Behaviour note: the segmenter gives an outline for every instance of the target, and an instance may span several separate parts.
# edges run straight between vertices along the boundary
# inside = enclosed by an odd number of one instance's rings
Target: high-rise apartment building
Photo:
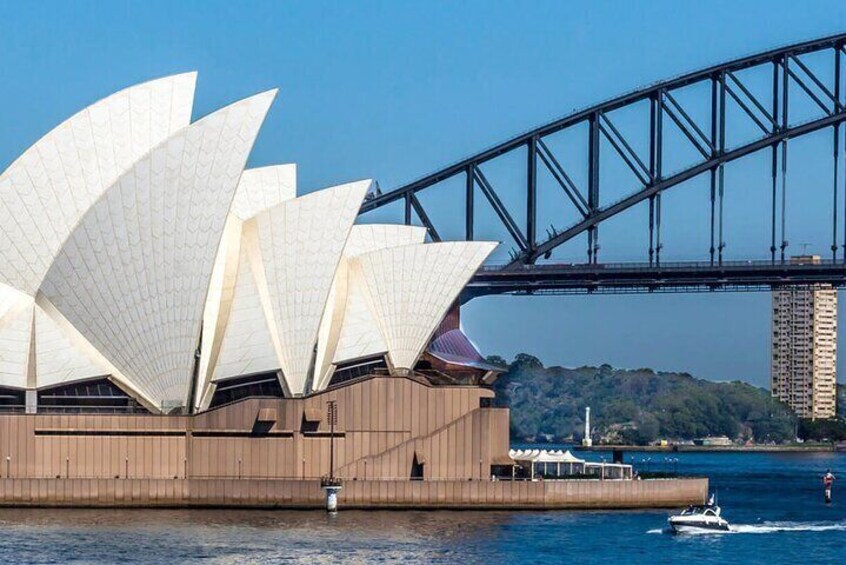
[[[802,418],[833,418],[836,412],[836,355],[837,333],[837,290],[828,285],[821,284],[808,287],[793,287],[773,291],[771,391],[773,396],[786,403]],[[801,256],[792,258],[792,262],[819,262],[819,256]]]

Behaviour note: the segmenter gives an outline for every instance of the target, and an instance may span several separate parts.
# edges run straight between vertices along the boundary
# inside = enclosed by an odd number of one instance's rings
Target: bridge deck
[[[463,297],[465,301],[474,297],[491,294],[560,294],[605,293],[690,292],[703,291],[766,291],[782,286],[795,286],[819,284],[829,284],[838,288],[846,286],[846,262],[824,260],[817,263],[798,263],[762,261],[738,261],[718,263],[702,262],[642,263],[576,264],[545,264],[511,267],[487,265],[480,269],[471,281]]]

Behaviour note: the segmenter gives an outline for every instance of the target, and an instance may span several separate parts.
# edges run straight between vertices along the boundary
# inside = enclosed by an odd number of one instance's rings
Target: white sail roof
[[[269,208],[296,197],[296,175],[297,169],[295,164],[287,164],[248,169],[244,171],[234,198],[231,213],[242,220],[246,220]]]
[[[239,219],[230,213],[227,219],[210,280],[206,303],[204,308],[200,359],[197,388],[195,399],[195,406],[199,406],[206,391],[219,355],[224,329],[228,320],[230,307],[237,279],[242,223]]]
[[[427,231],[425,227],[388,224],[362,224],[353,226],[344,250],[344,257],[351,258],[373,251],[413,244],[421,244],[425,242]]]
[[[231,377],[261,372],[279,370],[280,364],[271,334],[268,316],[269,312],[262,301],[249,257],[248,243],[241,252],[236,282],[218,356],[213,375],[215,381]]]
[[[2,318],[13,308],[32,303],[32,298],[26,294],[11,287],[0,283],[0,318]]]
[[[412,369],[448,309],[470,278],[496,246],[494,242],[442,242],[390,248],[364,254],[352,260],[351,269],[358,269],[368,291],[368,300],[387,346],[392,365],[399,369]]]
[[[332,373],[330,365],[387,352],[387,347],[374,318],[366,299],[366,290],[359,275],[349,269],[348,264],[351,259],[361,254],[381,249],[424,243],[427,231],[424,227],[382,224],[354,225],[344,250],[344,258],[336,276],[334,286],[336,297],[328,302],[321,328],[321,338],[318,344],[318,357],[321,377],[314,389],[319,390],[327,386]]]
[[[36,384],[38,388],[53,386],[68,382],[98,377],[109,376],[112,372],[110,367],[99,364],[93,359],[86,355],[83,349],[74,342],[71,336],[64,332],[59,326],[40,306],[35,306],[35,366]]]
[[[369,180],[345,184],[315,192],[283,203],[264,211],[251,220],[256,226],[264,277],[267,283],[274,324],[279,331],[277,348],[280,353],[280,361],[287,387],[293,394],[303,394],[315,354],[315,346],[324,309],[347,239],[365,194],[371,184]]]
[[[32,339],[33,301],[31,297],[19,296],[11,300],[3,300],[5,311],[0,314],[0,386],[19,388],[26,388],[30,368],[30,350]]]
[[[368,303],[366,284],[363,279],[360,269],[353,269],[348,276],[348,290],[346,306],[337,346],[334,352],[333,363],[338,364],[343,362],[371,356],[387,352],[387,345],[380,331],[379,327]]]
[[[0,175],[0,386],[37,388],[107,376],[151,409],[184,405],[196,370],[195,406],[202,406],[211,398],[211,380],[279,370],[286,393],[298,395],[325,388],[335,364],[387,353],[394,367],[411,368],[460,289],[492,249],[493,243],[425,244],[425,228],[377,224],[352,226],[371,181],[351,182],[296,198],[296,165],[282,165],[242,170],[276,91],[265,92],[229,106],[189,125],[196,76],[191,73],[160,79],[121,91],[83,110],[47,134]]]
[[[33,368],[30,373],[31,379],[27,386],[42,388],[73,381],[82,380],[107,376],[147,408],[155,411],[159,407],[144,391],[140,390],[72,325],[70,321],[39,291],[35,300],[35,315],[33,319],[33,348],[35,352]],[[41,358],[59,354],[59,359]],[[41,320],[40,331],[37,322]],[[38,373],[39,368],[43,373]]]
[[[179,131],[138,161],[89,209],[63,246],[40,288],[43,295],[138,389],[159,404],[182,404],[187,396],[211,272],[238,181],[254,141],[276,92],[269,91],[232,104]]]
[[[69,381],[111,375],[114,371],[61,317],[55,310],[45,311],[39,303],[31,297],[4,285],[0,285],[0,386],[39,388]]]
[[[196,74],[186,73],[139,84],[116,93],[82,110],[48,133],[21,155],[0,177],[0,281],[32,295],[37,291],[54,258],[73,229],[88,209],[116,179],[144,154],[190,122]]]
[[[227,325],[240,263],[240,245],[244,221],[269,208],[296,197],[296,164],[286,164],[244,170],[240,179],[212,274],[208,297],[203,318],[203,337],[201,347],[201,356],[195,405],[199,407],[206,398],[210,381],[226,377],[220,376],[235,370],[234,366],[215,374],[224,332]],[[230,335],[230,347],[234,341]]]
[[[337,269],[323,313],[318,334],[314,378],[312,385],[312,390],[322,390],[327,386],[333,370],[331,362],[340,334],[349,297],[347,260],[342,257]]]

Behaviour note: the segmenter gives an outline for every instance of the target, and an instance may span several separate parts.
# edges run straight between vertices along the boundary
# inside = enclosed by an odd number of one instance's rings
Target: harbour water
[[[0,509],[0,563],[340,563],[499,563],[514,562],[575,563],[608,562],[645,563],[681,562],[724,563],[843,563],[846,544],[846,455],[833,453],[707,453],[659,454],[633,454],[637,467],[708,476],[726,515],[738,532],[719,535],[672,536],[663,532],[668,511],[588,512],[491,512],[341,511],[334,517],[318,511],[21,509]],[[828,467],[838,476],[832,505],[824,505],[821,477]]]

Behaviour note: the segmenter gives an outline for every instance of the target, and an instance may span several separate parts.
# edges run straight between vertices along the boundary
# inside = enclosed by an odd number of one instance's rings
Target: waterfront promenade
[[[339,497],[339,508],[344,509],[406,509],[601,509],[668,508],[704,502],[708,492],[708,480],[703,478],[645,480],[479,481],[458,480],[420,481],[363,480],[346,481]],[[8,479],[0,479],[0,506],[31,507],[158,507],[321,508],[325,508],[325,495],[318,480],[310,479],[67,479]]]
[[[587,447],[583,446],[575,446],[574,450],[579,451],[602,452],[620,451],[627,452],[688,452],[692,453],[705,452],[736,452],[740,453],[747,452],[770,453],[817,453],[838,451],[837,445],[829,443],[803,445],[799,444],[765,445],[743,446],[739,445],[721,446],[679,445],[668,445],[664,446],[656,445],[645,446],[629,445],[603,445]]]
[[[708,488],[707,479],[648,481],[617,480],[513,481],[509,451],[509,409],[490,406],[494,392],[479,386],[435,386],[423,378],[370,375],[304,398],[252,398],[241,400],[194,415],[108,414],[0,414],[0,446],[4,447],[0,484],[0,506],[194,507],[322,508],[326,502],[320,479],[331,474],[344,482],[338,501],[341,508],[626,508],[675,506],[705,501]],[[332,401],[338,412],[337,423],[331,427],[324,409]],[[504,480],[491,480],[496,473]]]

